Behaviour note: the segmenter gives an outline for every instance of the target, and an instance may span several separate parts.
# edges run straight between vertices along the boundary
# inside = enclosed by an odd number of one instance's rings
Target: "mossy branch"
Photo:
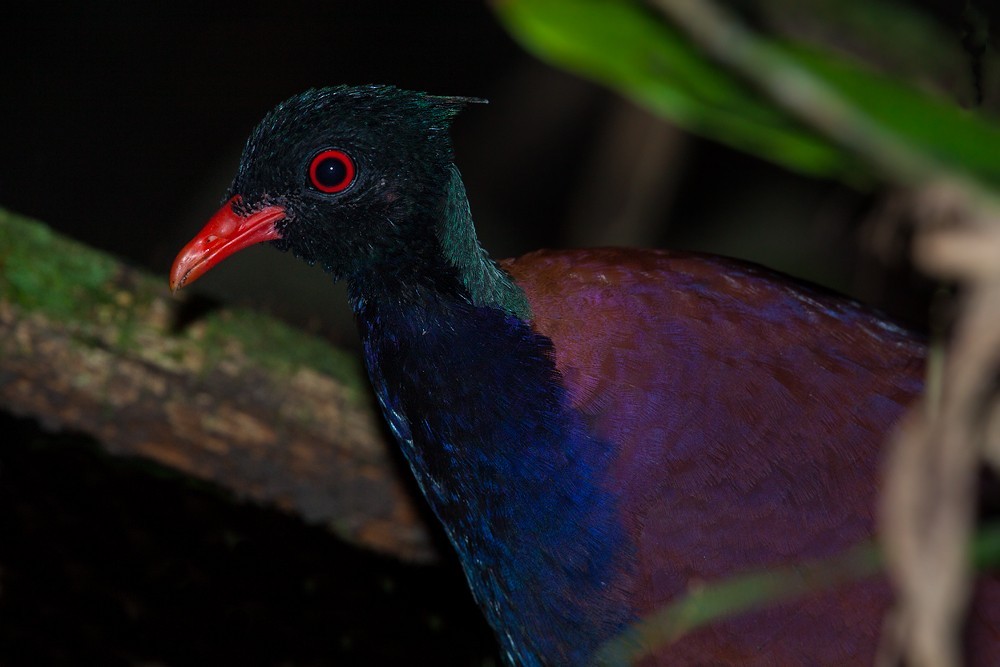
[[[179,327],[185,302],[169,296],[165,277],[152,276],[124,264],[110,256],[56,234],[44,225],[0,211],[0,408],[20,416],[31,416],[50,429],[86,432],[113,454],[144,458],[216,484],[245,499],[278,506],[325,525],[349,541],[412,560],[430,560],[434,553],[395,460],[391,456],[357,360],[319,340],[262,315],[223,308]]]

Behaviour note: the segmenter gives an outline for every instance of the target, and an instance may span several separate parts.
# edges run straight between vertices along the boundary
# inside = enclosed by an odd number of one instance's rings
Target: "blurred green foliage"
[[[646,5],[636,0],[498,0],[494,6],[503,24],[524,47],[546,61],[606,85],[682,127],[803,172],[859,184],[872,181],[875,175],[863,161],[811,130],[733,74],[704,56],[695,44]],[[905,6],[876,1],[831,3],[826,0],[809,0],[804,4],[823,13],[830,29],[826,32],[804,19],[788,22],[772,33],[759,35],[769,46],[825,83],[861,112],[935,162],[959,168],[992,185],[1000,185],[1000,126],[982,112],[962,108],[951,96],[968,97],[972,76],[957,34],[953,36]],[[791,16],[787,0],[757,0],[758,9],[773,16]],[[951,84],[963,91],[946,90],[940,80],[961,67],[961,83]],[[917,63],[929,63],[928,54],[935,54],[939,68],[922,77]],[[856,52],[873,53],[874,64],[864,62]],[[792,36],[801,27],[801,40]],[[911,52],[914,62],[904,59]],[[833,40],[829,30],[838,31]]]

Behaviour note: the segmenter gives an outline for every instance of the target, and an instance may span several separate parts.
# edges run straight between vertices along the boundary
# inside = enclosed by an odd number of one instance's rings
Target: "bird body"
[[[427,499],[459,556],[475,598],[495,631],[506,659],[516,665],[581,665],[632,623],[698,585],[743,572],[832,555],[873,535],[881,441],[920,388],[925,348],[919,339],[855,303],[748,264],[704,255],[628,250],[541,251],[495,264],[478,245],[460,175],[452,163],[447,123],[464,101],[374,86],[309,91],[284,103],[268,115],[250,138],[226,205],[177,258],[170,279],[175,288],[198,277],[221,259],[253,242],[270,241],[346,280],[368,371],[383,412]],[[712,625],[660,650],[647,664],[855,664],[873,660],[881,616],[892,599],[885,581],[857,582]],[[979,632],[984,655],[1000,656],[999,620],[993,617]]]
[[[777,567],[837,554],[873,535],[880,468],[879,446],[889,428],[920,389],[924,346],[915,338],[850,301],[790,281],[758,267],[714,257],[651,251],[596,250],[535,253],[504,265],[525,290],[539,314],[533,325],[553,342],[558,370],[569,388],[573,408],[591,417],[592,430],[603,442],[616,443],[615,466],[605,484],[619,491],[634,572],[626,596],[635,612],[643,616],[703,583],[724,580],[733,574]],[[662,664],[865,664],[874,654],[882,616],[891,601],[886,583],[847,586],[782,609],[756,613],[698,632],[672,646]]]

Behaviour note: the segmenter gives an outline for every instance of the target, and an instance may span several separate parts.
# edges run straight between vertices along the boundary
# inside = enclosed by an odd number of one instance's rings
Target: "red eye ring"
[[[345,152],[333,149],[328,149],[320,152],[311,160],[309,168],[309,178],[311,185],[323,193],[336,193],[344,191],[353,183],[356,173],[354,162]]]

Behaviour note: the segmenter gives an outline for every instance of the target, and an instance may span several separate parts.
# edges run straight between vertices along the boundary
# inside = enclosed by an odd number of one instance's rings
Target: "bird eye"
[[[355,167],[351,158],[345,153],[338,150],[329,149],[321,152],[312,159],[309,169],[309,178],[312,185],[323,193],[336,193],[346,190],[352,183],[355,176]]]

